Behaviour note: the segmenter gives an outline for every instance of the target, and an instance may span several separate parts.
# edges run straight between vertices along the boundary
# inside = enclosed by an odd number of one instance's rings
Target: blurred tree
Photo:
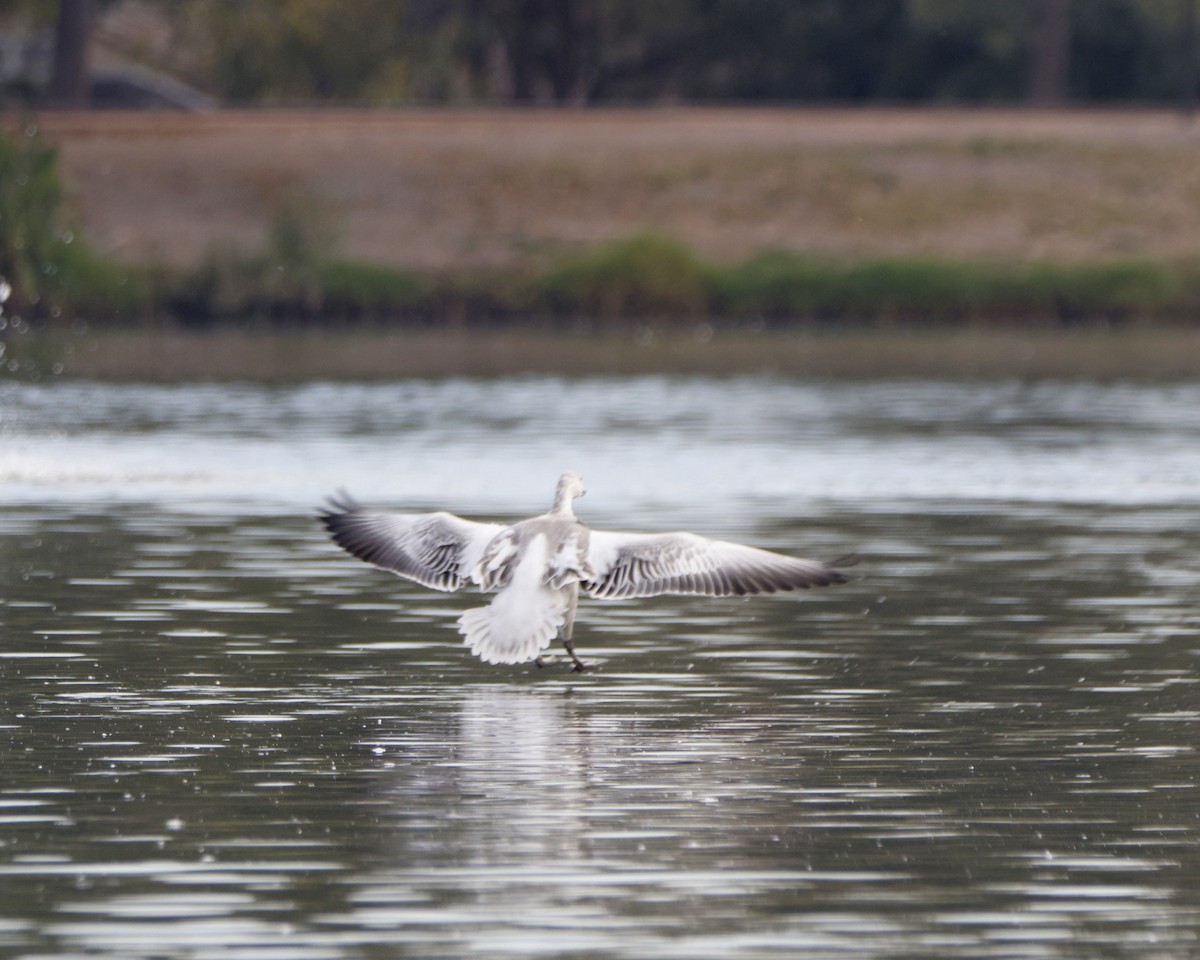
[[[1176,0],[1090,0],[1073,5],[1071,92],[1073,99],[1089,102],[1173,101],[1177,99],[1182,56],[1180,47],[1179,12]]]
[[[1071,0],[1032,0],[1030,49],[1032,54],[1028,97],[1032,103],[1044,106],[1062,104],[1067,98],[1070,63],[1071,31]]]
[[[93,12],[93,0],[61,0],[56,23],[53,69],[50,86],[50,100],[55,106],[77,108],[86,107],[90,97],[90,83],[88,73],[88,44]]]
[[[1013,102],[1024,94],[1026,63],[1027,10],[1024,4],[982,4],[969,0],[908,0],[908,36],[897,58],[896,71],[887,84],[892,97],[903,100],[921,100],[926,99],[973,102]]]
[[[248,3],[237,0],[195,0],[208,14],[199,23],[207,33],[210,69],[215,91],[233,102],[302,102],[325,99],[388,102],[400,100],[406,91],[405,66],[401,54],[406,6],[396,0],[358,0],[351,8],[337,0],[270,0]]]
[[[1189,56],[1179,8],[1195,0],[1025,0],[1019,3],[982,3],[977,0],[547,0],[360,0],[352,5],[333,0],[156,0],[162,10],[193,25],[196,42],[206,48],[210,89],[231,102],[540,103],[648,102],[679,99],[699,101],[986,102],[1177,99]],[[47,0],[15,0],[33,7]]]
[[[888,75],[895,41],[905,36],[903,0],[867,0],[852,5],[818,0],[709,0],[692,4],[693,15],[685,19],[688,28],[676,40],[674,76],[678,95],[688,99],[836,100],[868,98],[879,93],[880,80]]]
[[[411,0],[409,53],[414,73],[413,95],[418,99],[503,101],[582,104],[597,99],[656,99],[669,89],[685,50],[683,39],[697,34],[690,15],[696,3],[685,0]],[[434,42],[423,44],[416,38],[431,38]]]
[[[1180,50],[1179,93],[1181,105],[1190,114],[1195,111],[1197,99],[1197,46],[1198,36],[1196,0],[1180,0]]]

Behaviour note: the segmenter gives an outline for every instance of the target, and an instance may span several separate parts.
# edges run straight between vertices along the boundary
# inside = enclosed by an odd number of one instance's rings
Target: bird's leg
[[[574,665],[572,669],[576,672],[583,672],[590,669],[590,665],[581,660],[575,653],[572,641],[570,637],[570,629],[564,632],[563,640],[564,646]]]
[[[560,632],[560,636],[564,646],[574,665],[574,672],[584,672],[590,666],[580,659],[575,652],[572,639],[573,635],[573,627],[577,606],[579,587],[577,581],[568,587],[569,597],[565,620]]]

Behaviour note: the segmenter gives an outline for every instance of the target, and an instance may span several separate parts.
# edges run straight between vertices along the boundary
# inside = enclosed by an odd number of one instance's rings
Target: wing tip
[[[834,570],[829,570],[821,581],[818,581],[815,585],[821,587],[839,585],[848,582],[848,578],[843,574]]]
[[[381,546],[365,534],[357,520],[364,512],[363,505],[344,489],[340,488],[318,508],[317,517],[335,544],[353,556],[370,563],[378,563],[381,558]]]
[[[335,493],[327,497],[325,502],[317,507],[316,517],[329,528],[331,522],[339,517],[361,512],[364,506],[343,488],[339,488]]]
[[[849,581],[847,576],[834,568],[832,564],[822,563],[818,570],[812,573],[806,580],[786,589],[807,589],[811,587],[825,587],[843,584]]]
[[[861,561],[860,555],[855,552],[850,552],[825,563],[825,575],[828,581],[819,585],[823,586],[842,584],[849,582],[849,577],[840,571],[846,568],[857,566]]]

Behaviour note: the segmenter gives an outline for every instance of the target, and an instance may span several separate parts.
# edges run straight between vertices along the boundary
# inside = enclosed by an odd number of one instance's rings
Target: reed
[[[679,241],[642,233],[624,241],[573,254],[532,275],[498,271],[468,275],[427,275],[341,258],[288,263],[271,254],[218,253],[188,274],[172,274],[117,266],[79,242],[56,253],[53,286],[26,308],[36,315],[53,314],[119,324],[150,318],[204,325],[264,320],[320,326],[355,321],[434,324],[543,321],[621,323],[648,320],[730,322],[758,319],[774,324],[802,321],[869,325],[898,323],[922,326],[968,323],[1074,324],[1144,321],[1191,322],[1200,312],[1200,270],[1195,265],[1130,259],[1088,264],[985,263],[905,257],[842,263],[785,252],[768,252],[736,265],[705,262]]]
[[[712,272],[717,281],[711,291],[712,311],[719,314],[757,314],[773,318],[832,318],[855,321],[902,321],[922,324],[984,320],[1060,321],[1103,320],[1183,315],[1199,304],[1196,270],[1186,265],[1127,260],[1087,264],[1017,263],[937,260],[932,258],[886,258],[846,264],[779,251],[763,254],[744,263]]]

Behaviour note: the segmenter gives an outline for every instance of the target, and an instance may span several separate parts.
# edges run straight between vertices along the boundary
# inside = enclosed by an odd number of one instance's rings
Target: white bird
[[[540,654],[559,636],[577,671],[587,667],[575,654],[572,637],[579,591],[600,599],[643,597],[665,594],[724,596],[777,592],[845,582],[845,577],[829,565],[684,532],[645,534],[591,530],[576,517],[572,502],[585,493],[581,476],[571,470],[560,477],[553,507],[548,513],[510,525],[471,521],[446,512],[394,514],[369,512],[344,493],[318,515],[337,544],[356,557],[436,590],[456,591],[469,582],[498,593],[489,605],[466,610],[457,625],[471,651],[487,663],[513,664],[534,661],[542,665]]]

